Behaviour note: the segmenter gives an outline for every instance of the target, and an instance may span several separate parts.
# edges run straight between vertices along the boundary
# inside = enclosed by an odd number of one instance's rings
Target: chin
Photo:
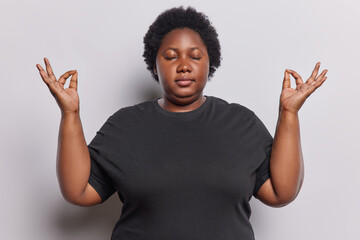
[[[183,93],[179,94],[173,94],[172,97],[173,100],[180,105],[186,105],[191,103],[197,100],[201,95],[201,93],[194,93],[188,94]]]

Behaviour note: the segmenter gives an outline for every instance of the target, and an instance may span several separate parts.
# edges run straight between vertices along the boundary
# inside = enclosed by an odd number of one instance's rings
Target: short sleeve
[[[115,188],[111,179],[108,175],[104,169],[105,162],[103,158],[104,150],[104,140],[106,136],[106,132],[108,131],[108,123],[106,122],[98,132],[88,146],[88,148],[91,160],[91,169],[89,178],[88,182],[97,192],[100,196],[103,202],[111,196],[115,192]]]
[[[261,187],[270,177],[270,161],[271,151],[273,140],[273,138],[265,126],[258,117],[254,114],[255,120],[255,122],[257,126],[258,133],[258,137],[259,151],[261,151],[260,155],[262,159],[262,161],[260,165],[256,170],[256,176],[255,185],[253,193],[253,197],[257,197],[257,193]]]

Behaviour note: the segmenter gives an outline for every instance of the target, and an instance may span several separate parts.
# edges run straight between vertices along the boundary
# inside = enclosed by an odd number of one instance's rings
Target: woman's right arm
[[[64,198],[71,203],[83,206],[89,206],[97,204],[101,202],[100,196],[88,182],[91,164],[90,157],[83,131],[79,111],[79,97],[77,91],[77,80],[78,74],[76,70],[69,71],[65,73],[57,80],[52,70],[49,60],[45,58],[46,71],[38,64],[36,65],[43,80],[46,84],[59,106],[61,111],[61,120],[59,130],[57,158],[57,175],[61,191]],[[65,81],[71,76],[69,88],[64,89]]]

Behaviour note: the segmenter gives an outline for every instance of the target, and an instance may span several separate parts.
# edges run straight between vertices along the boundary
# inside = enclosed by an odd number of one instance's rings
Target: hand
[[[308,80],[304,84],[300,75],[292,70],[286,69],[284,75],[283,85],[282,92],[280,98],[280,111],[289,111],[295,113],[297,113],[307,98],[319,87],[323,84],[327,77],[325,76],[328,70],[323,70],[319,76],[317,76],[319,71],[320,66],[320,62],[318,62],[315,67],[311,75]],[[290,75],[294,77],[296,81],[296,89],[291,88]]]
[[[65,73],[57,80],[52,70],[49,60],[46,58],[44,58],[46,69],[46,73],[39,63],[36,65],[43,80],[48,87],[52,95],[53,95],[61,110],[62,114],[73,113],[79,113],[79,96],[77,90],[77,82],[78,74],[76,70],[72,70]],[[64,89],[65,81],[71,76],[72,76],[70,80],[69,88]]]

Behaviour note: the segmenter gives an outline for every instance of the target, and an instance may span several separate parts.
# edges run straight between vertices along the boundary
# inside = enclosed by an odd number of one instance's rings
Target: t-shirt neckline
[[[190,120],[198,116],[203,112],[208,109],[212,100],[211,96],[203,95],[207,98],[206,99],[200,106],[193,110],[185,112],[174,112],[166,110],[159,105],[158,100],[161,98],[157,98],[153,100],[153,105],[157,112],[166,117],[176,120],[183,121]]]

